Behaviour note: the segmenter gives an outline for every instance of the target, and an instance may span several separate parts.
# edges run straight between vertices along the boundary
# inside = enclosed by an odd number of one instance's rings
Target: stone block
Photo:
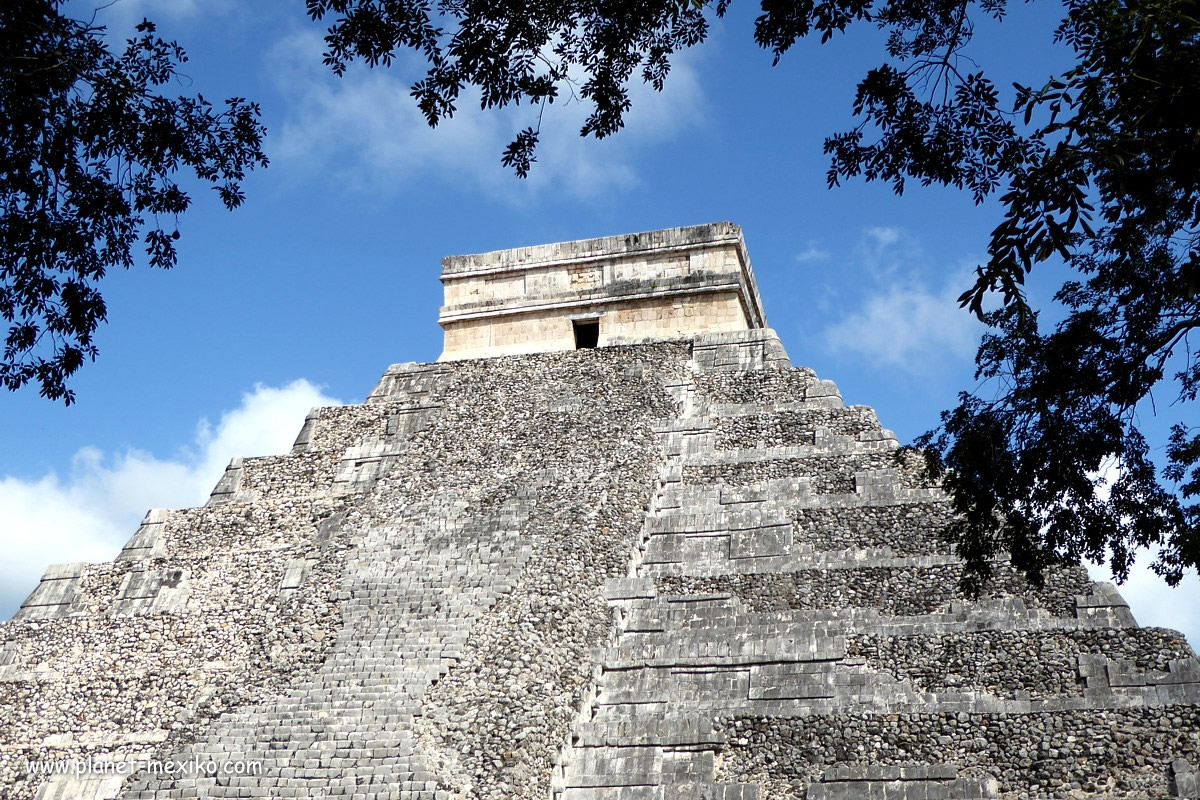
[[[645,599],[653,599],[656,595],[655,583],[653,578],[645,577],[621,578],[610,579],[604,586],[604,599],[611,601]]]
[[[791,551],[793,540],[793,527],[791,522],[774,526],[732,531],[729,546],[729,558],[734,559],[756,558],[787,555]]]
[[[79,775],[56,775],[47,780],[38,790],[34,800],[114,800],[120,796],[124,775],[92,775],[87,773]]]
[[[60,618],[68,614],[76,597],[86,565],[80,562],[66,564],[50,565],[37,586],[21,605],[18,611],[14,616],[14,620],[31,620]]]
[[[109,615],[117,617],[182,610],[190,596],[189,570],[167,568],[131,571],[125,575],[118,589],[115,601],[109,610]]]
[[[319,416],[320,408],[312,408],[307,415],[301,428],[292,446],[291,453],[296,454],[307,452],[310,448],[313,434]]]
[[[240,457],[234,457],[229,464],[210,495],[207,505],[211,506],[234,502],[243,477],[244,459]]]
[[[124,546],[121,552],[117,557],[116,561],[133,561],[151,558],[162,558],[167,555],[162,542],[162,534],[168,513],[168,509],[151,509],[147,513],[136,532]]]
[[[300,588],[305,581],[312,562],[306,559],[293,559],[289,560],[279,588],[282,590],[294,590]]]
[[[1187,761],[1183,759],[1177,759],[1171,762],[1170,777],[1170,788],[1173,797],[1195,799],[1200,797],[1200,773]]]
[[[808,699],[835,697],[832,668],[814,672],[805,663],[793,664],[789,663],[777,664],[752,665],[750,672],[748,699],[753,700]]]

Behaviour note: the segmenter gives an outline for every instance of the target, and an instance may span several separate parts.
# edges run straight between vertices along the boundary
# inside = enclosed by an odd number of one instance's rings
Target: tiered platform
[[[941,534],[953,520],[939,488],[927,485],[868,407],[844,407],[835,385],[791,364],[773,332],[761,329],[698,335],[676,341],[390,368],[364,405],[316,410],[288,456],[234,460],[204,508],[151,511],[114,563],[53,566],[14,619],[0,625],[0,784],[5,798],[250,798],[659,800],[1097,798],[1195,797],[1200,752],[1200,664],[1178,633],[1138,628],[1119,594],[1074,567],[1061,568],[1037,591],[1002,564],[981,598],[960,594],[960,567]],[[40,774],[28,764],[127,764],[131,774]],[[153,767],[164,762],[214,765],[215,773],[166,774]]]

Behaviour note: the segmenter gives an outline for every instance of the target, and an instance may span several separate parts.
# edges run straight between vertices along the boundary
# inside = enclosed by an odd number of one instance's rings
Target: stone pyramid
[[[922,479],[869,407],[844,405],[834,384],[793,366],[765,320],[739,228],[718,224],[455,258],[444,261],[446,351],[439,363],[392,365],[364,404],[313,411],[288,456],[234,459],[204,508],[151,511],[113,563],[52,566],[13,620],[0,624],[0,798],[244,798],[659,800],[1090,798],[1199,797],[1200,663],[1179,633],[1137,625],[1118,593],[1075,567],[1057,569],[1037,591],[1003,564],[981,598],[959,594],[960,565],[938,534],[950,518],[945,495]]]

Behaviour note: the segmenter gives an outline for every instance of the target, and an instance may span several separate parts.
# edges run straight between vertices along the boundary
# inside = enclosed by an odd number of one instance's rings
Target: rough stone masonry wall
[[[6,797],[70,798],[129,797],[545,797],[555,763],[593,678],[594,655],[611,634],[611,613],[600,590],[607,579],[626,574],[662,454],[653,427],[679,410],[664,386],[680,381],[691,351],[688,342],[461,363],[448,367],[400,367],[389,372],[366,406],[325,409],[311,416],[290,456],[235,460],[206,508],[152,514],[127,547],[138,559],[83,567],[68,603],[32,605],[22,615],[51,614],[48,620],[18,619],[5,625],[0,741]],[[89,754],[108,758],[261,763],[263,774],[230,778],[142,773],[127,781],[26,777],[25,759],[60,759]],[[34,596],[63,600],[54,571]]]
[[[1083,696],[1087,681],[1078,672],[1079,655],[1096,654],[1132,662],[1139,672],[1167,671],[1172,660],[1188,659],[1192,654],[1182,635],[1156,627],[1118,632],[1111,629],[1031,632],[995,630],[936,635],[886,636],[868,633],[847,638],[847,657],[864,657],[869,668],[889,673],[898,680],[909,680],[919,691],[932,692],[969,686],[1002,698],[1029,697]]]
[[[801,718],[736,717],[723,721],[731,743],[724,767],[727,772],[759,779],[769,798],[812,796],[822,777],[841,767],[848,774],[889,774],[883,768],[916,763],[955,764],[957,774],[995,780],[999,796],[1010,798],[1113,798],[1196,797],[1196,793],[1173,791],[1166,776],[1175,761],[1193,767],[1185,772],[1193,775],[1200,734],[1200,707],[1192,704],[1180,707],[1069,711],[1056,714],[970,713],[958,712],[818,715]]]
[[[943,540],[947,499],[892,457],[896,442],[867,409],[843,407],[835,386],[789,364],[774,334],[758,330],[699,336],[694,341],[391,368],[365,405],[310,414],[291,456],[234,460],[204,509],[151,513],[115,563],[53,568],[14,621],[0,625],[0,780],[7,797],[65,800],[320,796],[414,800],[548,797],[558,800],[962,799],[1198,797],[1200,663],[1176,633],[1136,627],[1119,595],[1068,566],[1034,590],[1004,565],[979,599],[960,593],[960,567]],[[125,782],[29,778],[25,760],[89,755],[262,763],[262,775],[213,778],[140,774]]]
[[[736,598],[752,611],[781,611],[790,609],[874,608],[887,615],[898,616],[948,611],[953,603],[964,600],[959,585],[964,572],[958,563],[927,567],[869,567],[855,570],[822,568],[783,572],[700,576],[666,575],[656,578],[656,590],[662,595],[728,595]],[[1002,564],[985,590],[985,597],[1018,597],[1030,608],[1042,608],[1054,615],[1075,617],[1075,596],[1087,593],[1091,585],[1084,570],[1077,568],[1048,569],[1045,587],[1039,590],[1031,586],[1023,575]]]
[[[545,797],[549,789],[550,771],[593,675],[593,651],[608,639],[611,616],[600,589],[607,579],[623,575],[639,533],[660,457],[652,423],[675,415],[675,404],[662,387],[680,379],[689,351],[687,344],[666,344],[640,348],[620,348],[471,363],[456,368],[461,394],[446,398],[446,417],[434,424],[454,434],[437,440],[433,427],[422,455],[435,463],[437,487],[427,485],[430,473],[400,461],[386,479],[392,488],[379,491],[381,511],[402,507],[408,498],[451,485],[482,506],[496,502],[519,487],[534,485],[520,535],[532,552],[512,587],[474,628],[454,667],[425,695],[424,712],[415,727],[441,787],[471,797]]]
[[[872,409],[860,405],[847,409],[822,409],[803,411],[790,411],[718,418],[716,447],[720,450],[729,450],[760,447],[814,445],[817,429],[823,429],[828,435],[853,436],[879,428],[879,424]]]
[[[315,447],[299,474],[283,471],[274,482],[266,470],[256,470],[257,501],[151,514],[116,562],[53,568],[14,619],[0,624],[0,781],[5,798],[49,797],[113,796],[120,780],[50,780],[28,774],[28,761],[61,762],[78,758],[131,759],[162,758],[197,737],[211,721],[234,709],[274,696],[298,677],[312,673],[323,660],[341,621],[336,594],[346,552],[345,536],[327,523],[352,501],[311,482],[303,493],[295,487],[310,480],[312,462],[336,460],[337,454]],[[300,564],[308,582],[303,593],[282,588]]]
[[[431,377],[419,403],[426,409],[399,446],[360,446],[362,461],[378,458],[370,491],[353,510],[352,550],[342,584],[345,624],[322,670],[290,687],[285,697],[221,720],[188,752],[220,759],[243,753],[285,764],[259,781],[229,788],[253,796],[312,792],[369,797],[545,797],[552,769],[593,675],[593,653],[610,636],[610,613],[599,589],[608,578],[623,574],[639,532],[661,451],[651,424],[677,412],[663,385],[678,380],[688,357],[687,344],[663,345],[458,363]],[[203,788],[193,783],[157,781],[136,786],[136,798]],[[378,404],[404,395],[404,375],[384,379],[393,390],[372,395]]]
[[[946,496],[921,481],[913,465],[894,458],[896,442],[867,409],[843,407],[835,386],[804,369],[790,369],[767,331],[758,339],[699,338],[683,416],[662,429],[668,455],[644,530],[642,555],[627,578],[609,583],[608,595],[617,612],[617,634],[603,661],[596,699],[581,717],[557,787],[563,800],[758,800],[782,798],[817,800],[961,800],[983,798],[1100,798],[1199,797],[1196,773],[1200,743],[1200,663],[1179,633],[1136,627],[1124,603],[1110,586],[1091,583],[1080,566],[1051,569],[1044,588],[1035,589],[1003,561],[979,598],[960,591],[961,566],[943,532],[951,520]]]

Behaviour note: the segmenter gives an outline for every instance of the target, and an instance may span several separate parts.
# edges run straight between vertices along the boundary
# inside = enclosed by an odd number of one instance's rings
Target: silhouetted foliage
[[[107,310],[97,285],[110,268],[132,266],[136,241],[142,241],[152,267],[170,268],[176,264],[177,217],[192,201],[174,177],[187,168],[201,181],[210,184],[228,209],[236,208],[243,200],[240,182],[254,165],[265,165],[258,105],[233,97],[218,111],[204,97],[174,97],[159,90],[173,80],[186,57],[179,45],[156,37],[154,24],[143,20],[121,54],[110,50],[100,26],[63,15],[61,0],[5,0],[0,6],[0,313],[9,324],[0,368],[0,382],[13,391],[35,380],[45,398],[74,401],[66,380],[98,352],[93,337]]]
[[[1038,91],[1018,86],[1016,108],[1025,124],[1045,108],[1050,119],[1020,140],[1018,157],[1003,169],[1005,217],[992,234],[988,262],[979,269],[977,284],[961,300],[992,326],[977,355],[978,375],[999,389],[989,401],[963,393],[958,406],[943,415],[941,428],[919,440],[935,473],[948,468],[945,480],[966,520],[958,532],[958,547],[976,576],[987,575],[989,558],[1004,550],[1016,565],[1037,580],[1043,567],[1059,558],[1108,560],[1115,576],[1124,579],[1139,548],[1160,547],[1152,568],[1172,585],[1200,560],[1200,432],[1180,423],[1160,446],[1167,464],[1159,476],[1140,420],[1156,387],[1164,387],[1185,410],[1195,401],[1200,382],[1200,364],[1188,338],[1200,324],[1200,257],[1197,234],[1200,204],[1200,23],[1191,4],[1171,1],[1143,3],[1071,3],[1058,34],[1077,54],[1076,66]],[[1044,332],[1021,290],[1025,274],[1056,252],[1081,276],[1063,285],[1056,298],[1067,311],[1065,320]],[[985,314],[984,298],[998,290],[1003,307]],[[1104,472],[1113,480],[1097,497],[1092,480]]]
[[[996,392],[990,399],[966,393],[938,429],[919,440],[933,472],[943,473],[964,520],[954,537],[976,586],[1004,550],[1035,581],[1045,565],[1063,559],[1110,557],[1115,574],[1126,575],[1136,549],[1161,544],[1155,567],[1171,584],[1200,561],[1200,433],[1179,425],[1165,444],[1168,467],[1158,474],[1136,414],[1153,388],[1170,379],[1181,403],[1195,402],[1200,371],[1187,337],[1200,323],[1197,264],[1198,180],[1200,173],[1200,29],[1194,4],[1183,0],[1066,0],[1057,39],[1075,55],[1074,67],[1038,88],[1015,85],[1015,100],[1003,100],[994,80],[961,55],[974,34],[972,15],[1003,19],[1007,0],[886,0],[762,0],[754,38],[779,61],[799,39],[816,34],[824,42],[851,24],[875,24],[887,32],[887,61],[860,81],[854,105],[857,127],[826,139],[830,186],[851,177],[888,181],[899,194],[909,180],[965,188],[977,203],[997,194],[1004,211],[974,285],[960,301],[992,327],[978,354],[979,373]],[[310,17],[332,19],[325,62],[340,74],[353,59],[385,66],[404,49],[417,52],[429,69],[411,90],[431,126],[454,113],[464,87],[478,87],[484,108],[529,102],[541,110],[567,92],[592,104],[581,134],[603,137],[618,131],[630,106],[628,84],[639,79],[661,89],[675,52],[704,41],[712,19],[724,15],[730,0],[632,0],[532,2],[445,0],[436,4],[385,0],[306,0]],[[1044,332],[1024,293],[1025,277],[1035,264],[1058,256],[1080,275],[1057,294],[1068,318]],[[501,159],[523,177],[534,162],[540,132],[535,125],[520,131]],[[1107,496],[1096,496],[1094,477],[1106,469],[1119,476]]]

